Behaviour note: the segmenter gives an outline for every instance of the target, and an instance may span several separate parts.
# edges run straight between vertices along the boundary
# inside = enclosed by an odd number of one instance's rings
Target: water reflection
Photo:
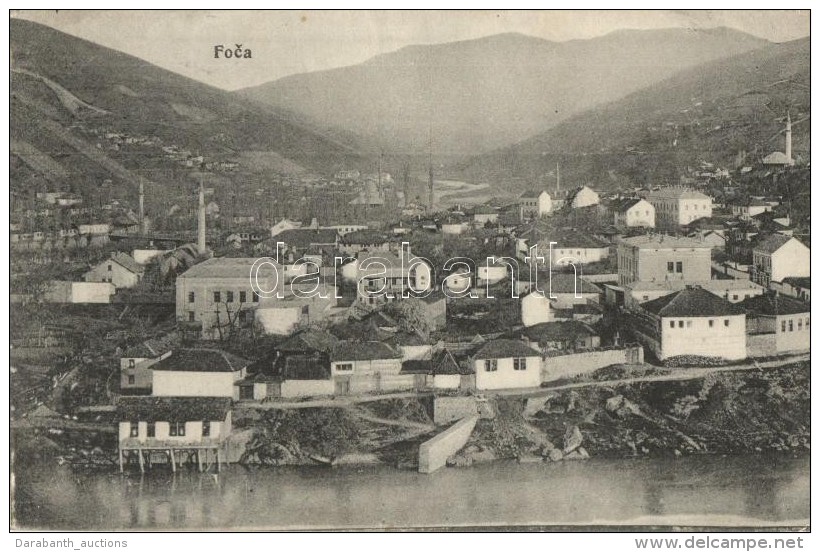
[[[669,460],[631,460],[525,465],[503,462],[462,469],[445,469],[429,476],[385,467],[336,469],[318,468],[248,468],[232,466],[217,475],[183,469],[175,474],[157,469],[147,475],[75,474],[66,467],[29,467],[17,476],[16,513],[20,526],[57,529],[248,528],[345,527],[394,527],[454,525],[631,523],[637,520],[662,524],[664,519],[701,519],[700,524],[714,524],[731,515],[734,523],[752,524],[807,523],[809,514],[808,457],[791,459],[697,457]]]

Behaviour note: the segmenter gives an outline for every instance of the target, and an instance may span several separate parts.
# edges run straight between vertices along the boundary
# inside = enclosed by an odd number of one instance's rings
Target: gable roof
[[[579,338],[599,335],[588,325],[579,321],[570,320],[563,322],[549,322],[537,324],[529,327],[524,328],[515,334],[526,336],[530,340],[538,343],[542,345],[552,342],[559,341],[573,340]]]
[[[159,421],[176,422],[199,421],[224,421],[231,408],[231,399],[227,397],[120,397],[117,401],[117,413],[119,421],[139,421],[154,422]]]
[[[613,201],[610,205],[611,211],[621,213],[626,213],[629,209],[633,207],[642,201],[645,201],[641,198],[627,198]]]
[[[282,242],[291,247],[296,248],[304,248],[315,245],[337,244],[338,234],[336,230],[328,229],[291,228],[279,232],[275,237],[275,242]]]
[[[318,351],[328,353],[338,344],[339,340],[332,334],[323,330],[311,329],[306,329],[297,333],[290,337],[278,346],[276,349],[282,352],[295,352]]]
[[[331,361],[358,361],[367,360],[396,359],[401,358],[401,354],[386,344],[381,342],[368,341],[366,342],[341,342],[334,347],[331,353]]]
[[[648,312],[664,317],[696,317],[741,315],[745,313],[743,308],[717,296],[712,293],[701,288],[688,287],[682,290],[641,304],[640,307]]]
[[[803,245],[800,241],[795,238],[782,234],[776,233],[760,240],[753,248],[753,250],[768,254],[772,254],[778,250],[790,240],[794,239]]]
[[[648,194],[647,199],[651,202],[652,199],[698,199],[707,200],[712,198],[707,195],[690,188],[674,186],[653,191]]]
[[[123,358],[156,358],[174,349],[180,342],[180,336],[175,330],[166,334],[146,340],[139,344],[128,348],[123,354]]]
[[[113,252],[110,259],[120,265],[127,270],[135,274],[141,274],[145,271],[145,267],[137,262],[135,259],[128,254],[123,252]]]
[[[249,365],[250,361],[224,351],[216,349],[198,348],[185,348],[176,350],[168,357],[151,366],[154,371],[215,372],[236,372]]]
[[[527,357],[540,356],[539,352],[531,348],[520,341],[511,339],[497,339],[487,343],[481,347],[475,355],[474,359],[494,359],[520,357]]]
[[[809,313],[811,309],[810,305],[790,297],[776,294],[767,293],[762,295],[748,298],[740,302],[740,306],[755,314],[762,315],[784,315]]]
[[[251,270],[258,259],[257,257],[215,257],[203,261],[191,267],[183,273],[178,276],[178,278],[241,278],[249,281]],[[272,269],[269,265],[262,265],[259,270],[259,277],[271,273]]]
[[[520,197],[522,199],[534,199],[539,197],[542,193],[546,193],[549,195],[547,191],[543,190],[531,189],[533,190],[528,190],[522,193]]]
[[[791,285],[795,287],[806,289],[810,289],[810,277],[788,277],[783,279],[783,282]]]

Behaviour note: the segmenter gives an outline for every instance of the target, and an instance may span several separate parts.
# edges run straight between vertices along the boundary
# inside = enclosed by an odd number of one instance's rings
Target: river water
[[[669,459],[599,460],[524,465],[506,461],[463,468],[445,468],[429,476],[384,466],[349,468],[301,467],[244,467],[233,464],[217,476],[183,468],[175,476],[162,469],[150,474],[76,473],[66,466],[30,467],[16,476],[14,509],[17,527],[51,529],[103,529],[382,528],[521,525],[583,525],[742,526],[809,525],[809,456],[708,457]]]

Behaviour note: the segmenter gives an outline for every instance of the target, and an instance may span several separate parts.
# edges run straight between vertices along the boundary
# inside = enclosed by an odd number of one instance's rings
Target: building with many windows
[[[621,240],[618,245],[618,281],[621,286],[636,282],[657,282],[676,281],[692,283],[711,279],[711,247],[698,239],[660,235],[642,235]]]
[[[679,291],[641,304],[636,311],[634,332],[636,338],[653,351],[660,361],[682,355],[717,357],[730,360],[746,359],[746,332],[745,311],[741,306],[729,302],[701,288],[689,287]]]
[[[761,240],[752,249],[752,263],[750,271],[750,278],[757,283],[765,287],[770,287],[772,283],[782,283],[786,278],[805,277],[810,277],[810,249],[797,239],[783,234],[775,233]]]
[[[701,218],[707,218],[712,216],[712,199],[703,193],[684,187],[670,187],[650,192],[645,199],[655,207],[656,226],[660,228],[675,228],[689,224]]]

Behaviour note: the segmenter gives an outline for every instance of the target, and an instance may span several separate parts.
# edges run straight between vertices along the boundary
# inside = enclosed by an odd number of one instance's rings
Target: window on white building
[[[342,364],[337,364],[336,366],[336,370],[339,371],[352,371],[353,369],[353,364],[351,363],[344,363]]]
[[[495,359],[486,359],[484,362],[484,367],[486,372],[493,372],[497,371],[497,367],[498,361]]]
[[[526,358],[514,358],[513,361],[513,366],[514,370],[518,371],[522,371],[526,370]]]
[[[131,422],[130,423],[130,432],[129,430],[130,437],[138,437],[139,433],[138,426],[138,422],[133,421]]]
[[[170,422],[169,427],[169,436],[185,436],[185,422]]]

